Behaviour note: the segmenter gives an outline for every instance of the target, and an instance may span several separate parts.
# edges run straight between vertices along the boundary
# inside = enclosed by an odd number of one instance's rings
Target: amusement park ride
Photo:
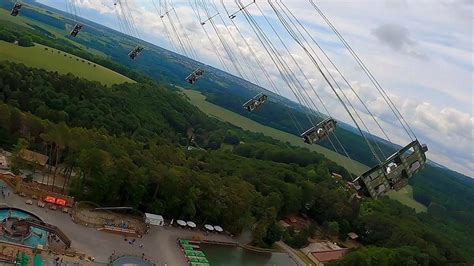
[[[293,54],[289,50],[279,31],[275,30],[276,24],[268,19],[266,14],[256,1],[251,1],[245,4],[241,1],[235,1],[234,6],[235,12],[228,12],[229,6],[221,0],[222,6],[226,12],[228,21],[234,25],[231,32],[214,1],[189,1],[192,9],[197,18],[196,25],[201,26],[212,46],[211,51],[215,53],[223,68],[228,71],[228,64],[232,65],[235,73],[245,80],[248,72],[253,75],[255,84],[260,84],[260,80],[249,67],[243,67],[245,62],[248,66],[255,62],[254,66],[262,72],[276,94],[281,96],[280,89],[282,83],[291,92],[300,105],[306,110],[308,119],[311,125],[308,130],[301,130],[299,121],[295,121],[292,108],[288,108],[290,117],[305,143],[314,144],[326,139],[332,143],[333,138],[341,147],[345,156],[350,157],[335,133],[337,122],[331,115],[327,103],[313,86],[311,80],[317,80],[315,76],[308,77],[299,65]],[[367,145],[377,163],[369,170],[352,180],[359,193],[376,198],[391,190],[398,190],[408,184],[408,179],[423,169],[427,160],[425,154],[428,150],[427,146],[420,143],[408,123],[394,104],[389,95],[376,79],[361,59],[313,0],[308,0],[317,14],[322,18],[356,62],[385,102],[392,113],[410,139],[410,143],[391,155],[386,157],[378,142],[355,106],[361,106],[378,127],[384,138],[396,147],[367,105],[312,34],[284,2],[267,0],[266,1],[286,32],[295,42],[313,68],[309,75],[317,75],[334,94]],[[198,59],[200,49],[195,49],[194,45],[200,44],[190,38],[171,0],[159,0],[159,7],[151,0],[163,24],[163,29],[171,44],[177,51],[191,59],[185,62],[194,70],[184,80],[192,85],[204,77],[205,69]],[[115,0],[114,6],[121,32],[134,38],[126,38],[127,42],[140,40],[139,32],[130,8],[125,0]],[[279,74],[280,82],[278,87],[273,76],[269,75],[268,67],[263,65],[261,55],[257,56],[255,49],[248,42],[249,37],[244,35],[235,21],[242,16],[249,27],[245,33],[251,33],[258,41],[262,52],[267,54]],[[261,107],[267,102],[269,94],[261,92],[243,104],[243,108],[251,113]],[[78,22],[77,14],[78,8],[73,0],[69,0],[71,11],[76,22],[69,35],[76,38],[84,26]],[[146,49],[139,43],[127,54],[130,59],[135,59]],[[19,0],[14,5],[11,11],[11,16],[18,16],[23,5]],[[207,29],[209,24],[216,36],[213,41]],[[318,99],[324,112],[320,110],[313,100],[314,95]],[[356,97],[347,97],[347,91],[351,91]],[[238,34],[241,40],[238,44],[234,35]],[[273,30],[273,38],[270,37],[269,30]],[[279,40],[278,46],[274,40]],[[216,25],[217,20],[221,25]]]

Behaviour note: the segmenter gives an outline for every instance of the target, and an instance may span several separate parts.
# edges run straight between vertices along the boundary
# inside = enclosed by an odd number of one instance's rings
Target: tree
[[[55,156],[54,165],[55,163],[53,175],[52,190],[54,190],[57,173],[59,167],[59,163],[61,156],[62,151],[66,148],[66,145],[69,138],[69,129],[66,125],[66,124],[63,122],[52,128],[54,130],[50,133],[55,144],[55,148],[54,152]]]
[[[224,138],[223,142],[227,144],[234,145],[238,145],[240,142],[239,138],[237,136],[233,135],[226,135]]]
[[[283,239],[285,243],[286,243],[292,247],[298,249],[305,247],[308,243],[308,237],[310,236],[310,232],[307,230],[297,230],[293,227],[289,227],[285,232],[283,235]]]
[[[21,155],[22,151],[26,149],[28,146],[28,141],[25,139],[20,138],[17,143],[14,147],[10,157],[9,159],[10,163],[10,167],[12,172],[17,175],[21,174],[21,170],[26,168],[30,168],[27,162],[23,159]]]
[[[263,241],[267,244],[265,245],[271,246],[276,242],[281,240],[283,233],[283,228],[275,221],[272,223],[271,223],[267,230],[265,237],[264,236]]]
[[[339,265],[361,265],[373,266],[384,265],[388,266],[407,265],[430,265],[428,255],[413,247],[390,248],[372,247],[364,247],[350,253],[341,259],[328,264],[332,266]]]
[[[339,234],[339,226],[338,222],[334,221],[329,221],[331,222],[325,222],[323,225],[324,228],[327,233],[332,236],[336,236],[336,238]]]
[[[23,121],[23,116],[21,112],[17,108],[14,108],[10,109],[10,132],[14,133],[18,133],[20,131]]]
[[[18,45],[24,47],[29,47],[34,46],[33,42],[31,38],[31,37],[23,35],[18,38]]]
[[[13,43],[16,39],[15,35],[8,31],[2,30],[0,30],[0,40],[3,40],[7,42]]]

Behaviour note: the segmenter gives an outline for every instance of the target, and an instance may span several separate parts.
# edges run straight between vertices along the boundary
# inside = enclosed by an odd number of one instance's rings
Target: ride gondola
[[[243,106],[247,111],[251,112],[253,111],[265,103],[268,97],[268,96],[262,93],[259,93],[251,99],[244,103]]]
[[[423,169],[426,163],[426,157],[425,153],[429,150],[425,144],[420,144],[418,140],[414,140],[409,144],[389,157],[382,163],[367,171],[354,180],[357,189],[364,194],[373,198],[376,198],[384,194],[390,190],[399,190],[408,184],[408,179]]]
[[[300,135],[303,139],[305,143],[311,144],[316,143],[328,137],[330,133],[334,131],[336,128],[337,121],[332,118],[327,118],[319,123],[315,126],[312,127]]]
[[[13,16],[17,16],[19,13],[22,7],[22,4],[18,2],[16,2],[13,7],[11,11],[11,15]]]
[[[200,68],[195,69],[190,75],[187,76],[185,80],[190,84],[193,84],[199,80],[204,74],[204,70]]]
[[[144,47],[137,45],[139,46],[137,46],[133,49],[130,51],[128,55],[130,59],[134,60],[135,58],[139,56],[139,55],[144,49]]]
[[[71,32],[70,31],[70,36],[75,37],[77,37],[78,34],[81,30],[83,26],[84,25],[78,24],[76,24]]]

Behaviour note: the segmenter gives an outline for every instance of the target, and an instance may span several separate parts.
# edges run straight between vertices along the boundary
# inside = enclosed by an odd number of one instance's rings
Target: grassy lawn
[[[345,166],[350,171],[357,175],[368,169],[368,167],[358,162],[353,161],[348,158],[319,145],[306,145],[299,137],[270,127],[265,126],[245,117],[206,101],[204,96],[199,92],[191,90],[182,90],[185,94],[195,106],[207,114],[220,120],[228,122],[249,131],[262,133],[275,139],[290,143],[291,145],[303,147],[322,154],[329,159]]]
[[[2,41],[0,41],[0,61],[7,60],[25,64],[26,65],[31,67],[40,68],[50,71],[56,71],[62,74],[70,73],[78,77],[84,78],[93,81],[97,81],[107,86],[127,82],[134,82],[134,81],[118,73],[99,65],[93,66],[96,64],[83,59],[52,48],[37,44],[33,47],[23,47]]]
[[[413,199],[413,191],[412,187],[408,185],[408,186],[405,187],[398,191],[391,191],[387,194],[390,198],[398,201],[409,207],[414,208],[416,212],[425,212],[427,211],[427,207]]]

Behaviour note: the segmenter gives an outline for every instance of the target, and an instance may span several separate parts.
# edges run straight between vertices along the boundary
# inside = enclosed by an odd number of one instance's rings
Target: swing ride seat
[[[22,4],[21,4],[17,2],[17,3],[14,4],[14,6],[11,11],[11,15],[13,16],[17,16],[19,14],[21,7],[22,9]]]
[[[203,76],[204,72],[204,70],[200,68],[198,68],[195,70],[189,75],[185,79],[188,83],[193,84]]]
[[[303,139],[305,143],[311,144],[327,138],[329,134],[335,130],[337,122],[332,118],[327,118],[316,125],[316,126],[312,127],[300,135]]]
[[[128,53],[129,58],[133,60],[134,59],[142,52],[144,48],[140,46],[135,47],[129,54]]]
[[[70,36],[75,37],[76,37],[78,33],[79,33],[83,26],[84,25],[78,24],[76,24],[73,29],[70,33]]]
[[[425,153],[429,150],[425,144],[420,144],[418,140],[415,140],[392,155],[379,165],[376,166],[366,172],[357,178],[356,180],[362,180],[365,190],[364,192],[369,194],[372,198],[376,198],[390,190],[399,190],[408,184],[408,179],[423,169],[426,163],[426,158]]]
[[[251,99],[244,103],[243,106],[247,111],[251,112],[265,103],[268,97],[268,96],[262,93],[259,93]]]

